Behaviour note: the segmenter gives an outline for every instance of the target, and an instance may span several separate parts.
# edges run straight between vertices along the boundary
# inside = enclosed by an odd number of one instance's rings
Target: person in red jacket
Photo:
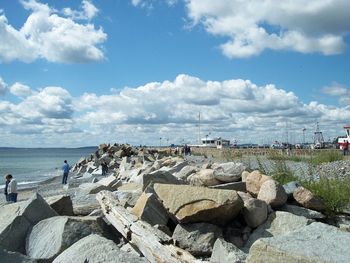
[[[348,155],[348,151],[349,143],[346,139],[343,144],[343,155],[345,155],[343,156]]]

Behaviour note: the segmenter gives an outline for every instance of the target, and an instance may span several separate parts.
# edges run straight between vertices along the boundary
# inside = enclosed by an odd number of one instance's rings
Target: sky
[[[84,0],[80,1],[0,0],[0,147],[75,147],[95,145],[102,143],[129,143],[133,145],[164,145],[188,143],[196,144],[201,137],[220,137],[241,143],[271,144],[275,140],[294,143],[302,143],[304,127],[306,141],[311,142],[317,121],[326,141],[345,134],[343,126],[350,124],[350,15],[350,0],[215,0]]]

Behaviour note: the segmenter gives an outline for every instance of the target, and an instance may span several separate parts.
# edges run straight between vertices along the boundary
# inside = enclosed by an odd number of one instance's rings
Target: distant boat
[[[230,147],[230,140],[222,139],[221,137],[213,138],[206,136],[206,137],[201,139],[201,143],[200,147],[209,147],[221,149],[222,148]]]
[[[346,141],[348,141],[350,144],[350,125],[345,125],[347,126],[344,126],[345,131],[346,129],[346,136],[344,137],[338,138],[338,143],[340,147],[340,149],[342,149],[345,142]]]

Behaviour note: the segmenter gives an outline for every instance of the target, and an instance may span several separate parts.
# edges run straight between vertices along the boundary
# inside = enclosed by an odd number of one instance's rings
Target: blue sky
[[[319,121],[326,139],[343,134],[342,126],[350,123],[350,50],[350,19],[346,11],[350,9],[350,3],[345,0],[250,1],[247,5],[240,1],[176,0],[40,1],[0,1],[0,146],[81,146],[98,144],[104,142],[128,142],[134,144],[159,144],[159,137],[168,143],[194,142],[208,134],[242,142],[270,143],[274,140],[302,141],[302,128],[307,127],[307,137],[310,141],[315,122]],[[202,115],[201,134],[198,134],[198,111]],[[286,126],[291,130],[286,139]]]

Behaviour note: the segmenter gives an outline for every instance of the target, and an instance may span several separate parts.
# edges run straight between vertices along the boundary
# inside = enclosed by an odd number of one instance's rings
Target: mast
[[[201,122],[201,115],[199,110],[198,119],[198,141],[200,146],[201,142],[201,135],[200,137],[201,132],[200,128]]]

